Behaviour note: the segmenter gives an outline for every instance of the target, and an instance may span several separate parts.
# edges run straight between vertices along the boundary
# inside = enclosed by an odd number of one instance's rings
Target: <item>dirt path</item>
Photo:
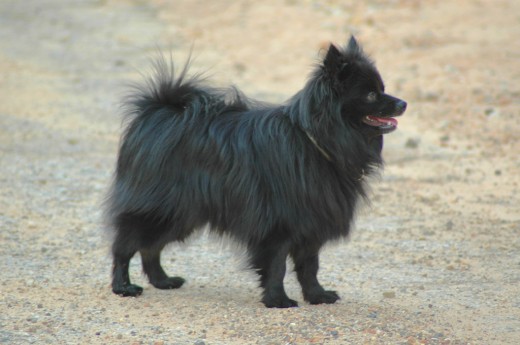
[[[242,1],[110,1],[6,0],[0,6],[0,344],[108,343],[149,344],[518,344],[520,339],[520,121],[520,1],[472,1],[428,2],[409,0],[386,2],[322,1]],[[183,62],[194,42],[194,69],[210,69],[217,83],[234,83],[253,96],[273,101],[285,100],[302,86],[309,68],[328,41],[344,42],[352,31],[376,60],[390,91],[410,102],[399,131],[387,137],[385,152],[387,166],[382,181],[373,184],[373,205],[362,212],[350,242],[328,246],[323,255],[321,281],[341,294],[343,300],[331,306],[303,306],[289,310],[267,310],[260,304],[255,275],[241,269],[241,257],[203,238],[194,239],[189,247],[171,247],[163,257],[167,270],[186,277],[189,283],[177,292],[152,289],[141,274],[139,260],[132,261],[131,274],[146,290],[140,299],[122,299],[111,294],[109,286],[110,258],[99,206],[111,177],[121,128],[119,103],[126,81],[140,79],[137,69],[145,71],[158,46]],[[302,301],[295,277],[288,274],[287,293]]]

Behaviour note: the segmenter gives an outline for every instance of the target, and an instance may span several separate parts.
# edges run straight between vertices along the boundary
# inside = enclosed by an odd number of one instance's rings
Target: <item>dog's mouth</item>
[[[378,117],[370,115],[366,115],[368,116],[363,117],[362,122],[372,127],[375,127],[382,131],[386,133],[394,130],[397,128],[398,122],[395,118],[389,117]]]

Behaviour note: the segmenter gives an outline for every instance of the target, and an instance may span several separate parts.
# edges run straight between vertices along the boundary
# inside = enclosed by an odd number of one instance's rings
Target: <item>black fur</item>
[[[292,257],[305,300],[312,304],[333,303],[339,298],[336,292],[324,290],[317,280],[319,250],[323,244],[348,235],[358,200],[366,196],[364,176],[374,173],[381,165],[382,136],[388,129],[365,125],[362,120],[365,115],[396,116],[404,111],[405,103],[384,93],[383,83],[373,64],[362,51],[353,37],[343,50],[331,45],[324,61],[318,65],[304,88],[284,105],[274,106],[252,101],[233,88],[224,90],[209,87],[197,77],[186,78],[187,66],[178,77],[174,77],[173,67],[161,59],[155,64],[156,76],[137,89],[128,101],[129,124],[122,138],[115,179],[107,204],[107,214],[116,234],[112,248],[114,260],[112,286],[114,293],[125,296],[136,296],[142,293],[142,288],[130,283],[128,269],[129,261],[137,251],[141,253],[143,268],[153,286],[162,289],[180,288],[184,281],[181,277],[167,277],[160,264],[160,252],[168,242],[184,240],[194,232],[208,224],[211,231],[228,235],[247,248],[251,267],[257,271],[264,291],[262,301],[268,307],[292,307],[298,304],[286,295],[283,285],[287,255]],[[368,102],[367,95],[371,92],[376,94]]]

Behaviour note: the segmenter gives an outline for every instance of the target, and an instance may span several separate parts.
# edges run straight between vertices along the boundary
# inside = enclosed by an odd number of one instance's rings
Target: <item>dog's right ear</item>
[[[352,35],[348,42],[346,50],[351,53],[361,53],[362,51],[362,50],[355,37]]]
[[[327,54],[324,59],[324,65],[327,69],[332,70],[338,69],[341,62],[341,58],[342,54],[339,50],[334,44],[330,44]]]

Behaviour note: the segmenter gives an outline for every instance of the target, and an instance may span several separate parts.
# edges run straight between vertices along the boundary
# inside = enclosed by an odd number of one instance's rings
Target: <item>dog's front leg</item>
[[[262,301],[267,308],[286,308],[298,306],[297,302],[289,298],[285,291],[283,282],[286,271],[286,261],[291,245],[289,240],[280,238],[277,234],[262,241],[259,245],[252,248],[252,264],[260,276],[261,287],[264,288]]]
[[[296,270],[298,280],[302,288],[304,299],[312,304],[320,304],[324,303],[329,304],[336,302],[340,298],[336,292],[331,290],[326,290],[322,287],[317,278],[317,274],[319,269],[319,253],[320,245],[312,244],[301,244],[291,248],[291,255],[295,264],[295,272]]]

